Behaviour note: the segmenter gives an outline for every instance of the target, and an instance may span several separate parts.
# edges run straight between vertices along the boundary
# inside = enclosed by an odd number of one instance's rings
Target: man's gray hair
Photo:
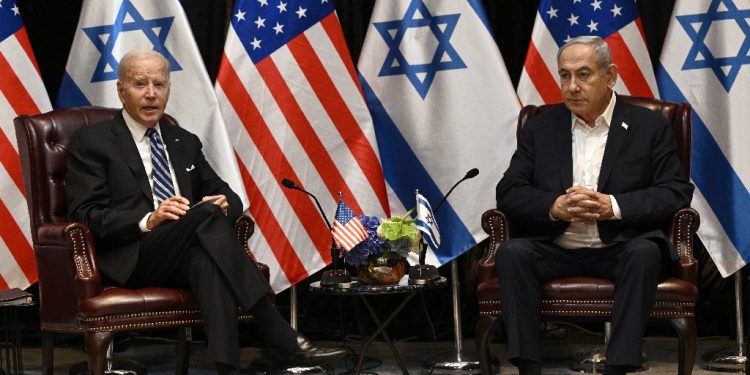
[[[612,56],[611,51],[607,43],[601,38],[597,36],[579,36],[569,40],[558,50],[557,57],[558,66],[562,51],[569,46],[576,44],[582,44],[592,46],[596,55],[597,63],[600,69],[604,70],[610,65],[612,64]]]
[[[126,75],[126,71],[135,59],[146,56],[154,57],[159,59],[163,61],[166,67],[167,75],[168,79],[171,69],[169,62],[162,54],[153,50],[143,49],[136,49],[128,52],[121,58],[118,64],[118,80],[123,81]]]

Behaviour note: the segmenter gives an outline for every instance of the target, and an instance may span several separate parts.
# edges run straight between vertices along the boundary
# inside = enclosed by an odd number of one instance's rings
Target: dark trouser
[[[650,310],[654,302],[661,264],[660,250],[656,243],[647,239],[636,239],[606,248],[566,250],[548,242],[516,238],[503,243],[496,254],[496,266],[499,279],[503,310],[503,318],[508,337],[508,354],[512,362],[519,358],[541,362],[539,331],[540,298],[540,286],[547,281],[558,278],[581,276],[605,278],[615,282],[615,291],[612,324],[612,334],[607,351],[607,365],[639,367],[642,361],[641,342]]]
[[[237,315],[238,305],[248,311],[260,300],[265,297],[270,287],[261,272],[244,251],[229,222],[219,207],[212,204],[205,204],[189,210],[187,214],[178,220],[161,224],[143,238],[139,247],[139,260],[127,283],[129,287],[159,286],[164,287],[190,287],[200,308],[207,337],[209,353],[215,361],[239,366],[239,345]],[[282,331],[291,330],[286,323],[286,327],[274,327]]]

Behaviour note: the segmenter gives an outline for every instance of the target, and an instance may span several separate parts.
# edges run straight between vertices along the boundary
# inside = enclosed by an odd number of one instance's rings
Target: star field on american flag
[[[3,13],[2,23],[0,21],[0,42],[17,31],[23,26],[23,24],[19,12],[18,7],[15,3],[15,1],[7,2],[4,3],[0,2],[0,13]],[[12,4],[12,7],[8,6]]]
[[[560,46],[573,37],[584,35],[594,35],[606,38],[634,20],[638,17],[637,7],[622,6],[622,3],[629,0],[576,0],[572,1],[556,1],[541,13],[542,18],[556,42]]]
[[[320,21],[334,11],[334,5],[327,0],[257,0],[242,2],[242,8],[237,11],[232,18],[232,23],[253,62],[257,63],[264,58],[283,46],[295,37]],[[245,19],[247,14],[253,14],[255,19]]]

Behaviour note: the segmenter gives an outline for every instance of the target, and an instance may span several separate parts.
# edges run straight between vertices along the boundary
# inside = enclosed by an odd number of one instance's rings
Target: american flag
[[[361,221],[356,216],[350,207],[340,200],[337,209],[332,229],[332,235],[338,245],[348,251],[349,251],[368,237],[368,234]]]
[[[251,237],[250,246],[256,259],[271,267],[271,284],[277,292],[303,279],[331,262],[329,229],[311,200],[300,192],[283,188],[279,182],[285,177],[298,182],[319,197],[322,207],[336,207],[339,191],[349,197],[352,208],[358,212],[389,216],[389,204],[372,123],[332,2],[328,0],[239,0],[235,5],[215,89],[236,155],[250,203],[250,213],[256,222],[257,232]]]
[[[614,90],[621,94],[649,97],[654,97],[658,94],[656,82],[645,41],[638,9],[634,0],[542,0],[540,4],[524,66],[517,90],[519,98],[523,104],[543,104],[556,103],[562,101],[557,76],[557,66],[556,55],[559,47],[571,38],[583,35],[595,35],[603,38],[612,49],[613,61],[619,68],[619,78]]]
[[[13,0],[5,0],[0,6],[0,223],[0,290],[16,287],[25,288],[38,279],[31,242],[29,219],[13,125],[13,119],[20,114],[34,114],[51,110],[50,102],[39,73],[26,30],[23,25],[18,6]]]

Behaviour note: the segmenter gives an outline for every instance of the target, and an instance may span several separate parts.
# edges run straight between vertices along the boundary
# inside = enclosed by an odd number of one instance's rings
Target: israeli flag
[[[731,0],[712,0],[708,1],[677,1],[675,5],[657,72],[657,79],[661,96],[665,100],[690,103],[692,107],[692,139],[691,178],[697,188],[691,205],[701,214],[701,223],[698,233],[722,276],[729,276],[744,266],[750,259],[750,229],[746,218],[750,208],[750,148],[746,145],[750,136],[750,105],[750,60],[747,55],[750,32],[747,22],[750,6],[749,1]]]
[[[375,5],[358,66],[366,99],[373,117],[383,170],[389,189],[391,212],[397,214],[413,207],[415,189],[431,200],[440,201],[449,188],[472,168],[479,168],[481,175],[459,186],[435,215],[442,232],[438,251],[428,250],[427,263],[441,265],[453,259],[486,237],[481,228],[480,218],[483,212],[496,206],[494,189],[505,169],[515,148],[515,125],[520,106],[500,53],[491,33],[481,1],[409,0],[378,0]]]
[[[223,178],[242,199],[244,207],[248,208],[248,202],[231,145],[219,109],[215,94],[183,10],[177,0],[84,0],[79,21],[58,96],[54,105],[57,109],[88,105],[122,108],[116,89],[118,62],[126,52],[136,49],[151,49],[160,53],[168,60],[171,66],[171,95],[165,111],[178,120],[181,126],[197,135],[203,143],[203,151],[207,159],[219,176]]]
[[[419,231],[422,232],[422,237],[433,251],[437,251],[440,245],[440,236],[439,229],[430,204],[425,197],[418,193],[417,192],[416,199],[417,203],[416,210],[417,217],[416,218],[416,226]]]

